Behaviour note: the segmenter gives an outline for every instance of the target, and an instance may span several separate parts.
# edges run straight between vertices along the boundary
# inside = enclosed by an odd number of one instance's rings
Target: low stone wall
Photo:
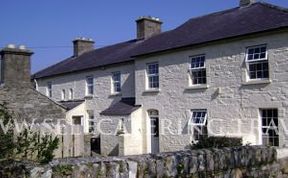
[[[252,147],[243,147],[219,149],[201,150],[190,150],[152,155],[131,156],[123,157],[100,157],[59,159],[53,161],[48,165],[33,165],[32,163],[16,162],[2,162],[0,166],[0,177],[26,177],[31,177],[36,178],[40,177],[55,178],[65,177],[70,178],[107,177],[111,178],[116,177],[120,178],[147,177],[193,177],[197,178],[204,177],[259,177],[263,178],[270,177],[288,177],[288,165],[286,160],[277,160],[277,154],[276,149],[267,147],[254,146]]]

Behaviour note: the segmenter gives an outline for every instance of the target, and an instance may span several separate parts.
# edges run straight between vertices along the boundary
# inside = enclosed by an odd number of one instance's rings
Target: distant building
[[[243,143],[270,145],[284,147],[288,142],[288,138],[285,130],[287,122],[288,106],[288,39],[288,9],[261,2],[255,2],[251,0],[241,0],[239,7],[191,19],[176,29],[161,33],[161,22],[158,18],[142,17],[137,20],[137,37],[132,40],[98,49],[93,48],[94,43],[91,39],[81,38],[74,40],[74,55],[33,75],[36,82],[38,91],[71,108],[67,113],[67,119],[73,124],[83,126],[84,132],[94,138],[92,148],[99,151],[105,155],[123,155],[162,152],[180,150],[186,148],[193,140],[197,140],[200,135],[219,135],[231,137],[243,137]]]

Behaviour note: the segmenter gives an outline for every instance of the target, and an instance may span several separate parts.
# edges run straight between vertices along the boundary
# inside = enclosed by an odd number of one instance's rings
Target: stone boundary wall
[[[0,162],[0,178],[12,177],[52,178],[86,178],[91,177],[100,178],[104,177],[113,178],[128,178],[157,177],[161,178],[172,177],[191,177],[195,178],[218,177],[233,177],[237,178],[244,177],[259,177],[263,178],[270,177],[288,177],[288,161],[284,159],[282,160],[277,160],[277,152],[275,148],[258,146],[247,146],[242,147],[218,149],[188,150],[176,152],[145,155],[121,157],[95,157],[58,159],[53,161],[48,165],[37,165],[32,163],[22,162]]]

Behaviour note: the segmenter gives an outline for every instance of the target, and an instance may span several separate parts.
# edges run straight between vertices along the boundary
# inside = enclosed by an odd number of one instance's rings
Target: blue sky
[[[67,0],[29,0],[25,1],[7,0],[2,0],[1,5],[0,15],[2,19],[0,31],[0,49],[10,43],[17,44],[23,44],[29,47],[35,53],[32,57],[32,71],[33,73],[62,60],[72,55],[72,40],[77,37],[82,36],[94,39],[96,49],[105,46],[135,38],[136,34],[136,28],[135,21],[139,16],[148,15],[159,17],[164,23],[162,29],[164,31],[172,29],[185,22],[190,18],[238,6],[238,0],[156,0]],[[264,0],[267,2],[284,7],[288,7],[288,0]]]

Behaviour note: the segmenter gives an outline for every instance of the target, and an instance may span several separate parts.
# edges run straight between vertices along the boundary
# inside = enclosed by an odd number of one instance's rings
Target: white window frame
[[[86,96],[92,96],[94,93],[94,77],[92,76],[87,76],[86,79]],[[91,93],[89,93],[89,87],[93,88],[91,89]],[[90,80],[89,79],[91,79],[92,83],[91,83],[87,82]]]
[[[150,62],[152,63],[147,63],[146,66],[146,82],[147,80],[146,84],[146,88],[149,90],[150,89],[154,90],[158,90],[160,88],[160,84],[159,69],[159,63],[157,62]],[[158,77],[158,87],[150,87],[150,82],[149,78],[151,77]],[[157,65],[158,69],[158,73],[152,74],[149,73],[149,66],[150,66],[152,65]]]
[[[269,80],[270,72],[269,67],[268,52],[267,48],[267,44],[264,44],[260,45],[250,46],[246,48],[245,59],[246,66],[247,72],[247,77],[249,81],[262,80]],[[263,62],[267,62],[268,68],[268,77],[266,78],[251,78],[250,75],[250,69],[249,69],[251,64],[254,64],[260,62],[258,63]],[[249,50],[257,48],[259,48],[261,49],[262,48],[265,47],[266,49],[265,54],[265,58],[262,58],[249,60]],[[261,55],[261,53],[261,50],[260,52],[256,54]],[[253,55],[255,55],[254,53]]]
[[[119,71],[115,72],[113,72],[112,75],[112,79],[111,77],[112,81],[112,93],[114,94],[121,93],[122,89],[121,82],[121,72]],[[120,90],[120,91],[115,90],[118,88],[114,87],[118,84],[119,84]],[[118,81],[113,78],[117,75],[119,75],[119,80]]]
[[[191,122],[193,126],[206,126],[208,111],[207,113],[207,109],[193,109],[191,110],[191,114],[190,121],[191,119],[190,123]],[[196,112],[206,112],[206,113],[203,123],[194,123],[193,120],[193,113],[195,113]]]
[[[69,100],[73,100],[74,98],[74,91],[71,87],[69,90]]]
[[[189,122],[190,122],[189,125],[191,124],[192,127],[190,127],[190,131],[192,131],[193,135],[193,140],[197,141],[198,140],[200,135],[206,135],[203,132],[206,127],[207,131],[207,136],[208,134],[208,127],[207,125],[208,113],[207,109],[192,109],[191,112],[191,116]],[[193,114],[196,112],[203,112],[207,113],[205,115],[204,121],[201,123],[195,123],[193,120]],[[200,129],[202,132],[201,134],[199,131]],[[197,132],[194,131],[196,130]]]
[[[65,89],[62,89],[61,96],[61,100],[64,100],[62,101],[66,100],[66,93]]]
[[[278,137],[273,136],[273,139],[278,139],[278,145],[269,145],[272,146],[279,146],[280,144],[279,126],[279,112],[277,108],[261,108],[259,111],[260,116],[260,120],[261,126],[260,125],[261,140],[261,144],[265,144],[263,142],[264,136],[268,137],[269,140],[269,133],[268,135],[264,135],[263,130],[263,129],[267,129],[267,131],[271,129],[276,129],[277,131],[277,132],[274,130],[277,134],[278,132]],[[271,125],[272,122],[271,122],[267,125],[264,126],[262,114],[264,110],[268,111],[266,110],[276,110],[277,112],[277,124],[278,122],[277,126],[273,125],[273,124]],[[273,114],[271,121],[273,118],[273,122],[275,125],[275,121],[274,123],[275,116]],[[268,120],[267,121],[268,123]]]
[[[89,119],[88,120],[88,132],[90,133],[94,133],[95,131],[96,124],[95,117],[93,113],[89,113],[91,114],[88,114]],[[90,129],[93,128],[92,130]],[[91,124],[92,123],[94,124]]]
[[[52,82],[47,82],[46,95],[51,98],[52,96]]]
[[[194,55],[189,57],[190,61],[189,59],[189,69],[188,69],[190,76],[189,74],[190,80],[190,85],[193,86],[203,85],[207,85],[207,76],[206,61],[206,55],[204,54],[200,54],[198,55]],[[204,83],[193,83],[193,77],[192,75],[195,70],[195,72],[199,71],[203,71],[201,70],[205,70],[205,78],[206,82]],[[202,58],[200,57],[204,57],[204,66],[194,67],[192,67],[192,60],[196,58]]]

